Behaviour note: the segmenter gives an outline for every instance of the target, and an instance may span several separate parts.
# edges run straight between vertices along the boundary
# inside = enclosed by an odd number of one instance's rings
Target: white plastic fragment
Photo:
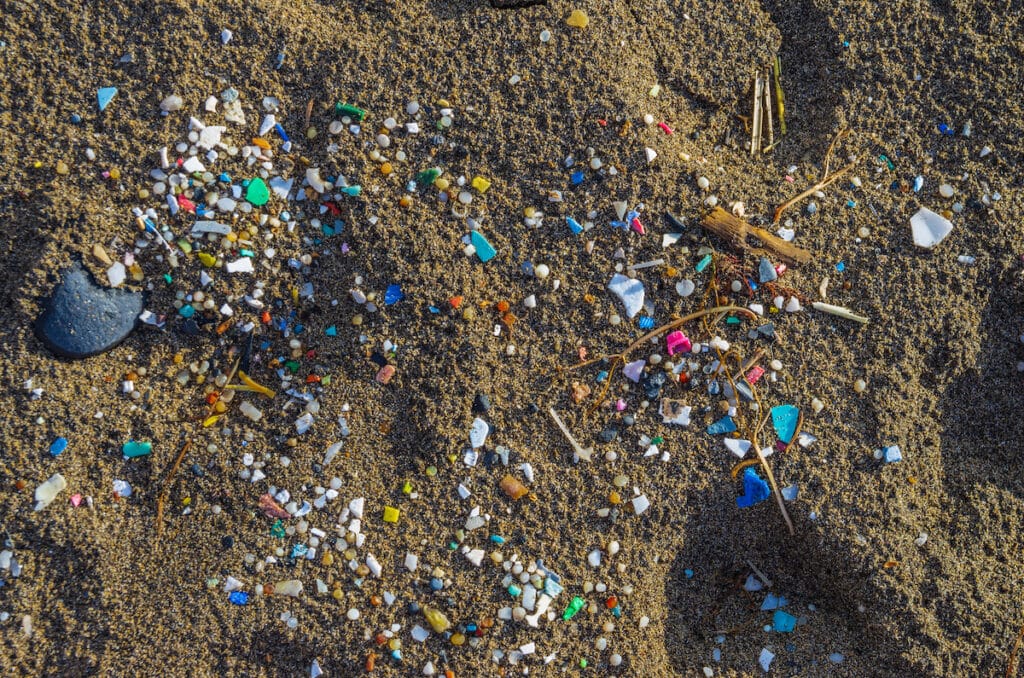
[[[107,275],[109,283],[111,287],[118,287],[126,280],[127,274],[126,266],[119,261],[115,261],[107,270]]]
[[[231,226],[214,221],[200,220],[193,224],[190,232],[193,237],[206,233],[214,233],[220,235],[225,235],[231,232]]]
[[[37,487],[34,494],[35,502],[34,511],[40,511],[54,501],[58,494],[67,487],[67,481],[61,474],[56,473]]]
[[[272,114],[266,114],[264,117],[259,128],[258,136],[265,136],[268,132],[276,126],[276,117]]]
[[[373,554],[371,553],[366,555],[365,562],[372,575],[376,578],[380,578],[382,574],[382,567]]]
[[[482,447],[486,440],[490,431],[490,426],[483,420],[479,418],[475,418],[472,424],[469,435],[471,444],[474,449]]]
[[[743,439],[727,438],[723,439],[723,443],[727,449],[739,458],[743,458],[751,447],[751,442]]]
[[[926,208],[921,208],[910,220],[914,242],[917,246],[930,249],[946,238],[952,230],[952,223],[944,217]]]
[[[663,423],[684,426],[690,425],[690,414],[692,407],[685,405],[681,400],[673,400],[666,398],[662,398],[659,411],[663,419]]]
[[[229,29],[225,28],[221,32],[220,38],[223,45],[227,45],[231,40],[233,36],[233,32]]]
[[[646,160],[649,164],[654,162],[657,157],[657,153],[654,149],[647,147],[645,150],[645,154]]]
[[[325,467],[333,460],[342,448],[343,442],[336,442],[328,447],[325,452],[322,466]]]
[[[165,112],[171,112],[179,110],[182,108],[184,102],[181,96],[172,94],[163,99],[160,104],[160,109]]]
[[[252,258],[248,257],[242,257],[232,262],[228,262],[225,264],[225,268],[228,273],[250,273],[254,271],[254,268]]]
[[[642,282],[636,279],[631,279],[621,274],[615,274],[608,285],[608,289],[620,299],[624,306],[628,317],[632,318],[638,314],[643,307],[645,296],[645,289]]]
[[[415,554],[407,552],[403,564],[405,568],[411,572],[415,572],[418,566],[418,556]]]
[[[646,495],[635,496],[631,501],[635,514],[640,515],[650,508],[650,502]]]

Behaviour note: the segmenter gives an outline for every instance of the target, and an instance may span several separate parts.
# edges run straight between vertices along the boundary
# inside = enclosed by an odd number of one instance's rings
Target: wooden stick
[[[778,223],[784,210],[816,192],[825,188],[855,167],[857,161],[854,161],[834,173],[793,198],[792,198],[776,208],[773,218],[773,223]]]
[[[785,111],[784,96],[781,84],[781,59],[776,55],[773,72],[774,76],[775,94],[780,131],[783,136],[786,134]]]
[[[767,250],[789,265],[807,263],[812,258],[812,254],[787,242],[763,229],[754,226],[728,212],[720,207],[716,207],[702,220],[701,225],[706,229],[729,243],[733,248],[758,254],[765,250],[752,247],[747,241],[748,236],[753,236],[761,240]]]
[[[762,116],[763,82],[762,78],[755,72],[754,91],[753,97],[752,128],[751,155],[757,155],[760,150],[761,144]]]
[[[763,78],[763,108],[766,114],[766,123],[768,134],[769,143],[767,147],[761,150],[763,152],[774,146],[774,135],[771,100],[771,89],[769,85],[770,79],[770,67],[766,72]]]

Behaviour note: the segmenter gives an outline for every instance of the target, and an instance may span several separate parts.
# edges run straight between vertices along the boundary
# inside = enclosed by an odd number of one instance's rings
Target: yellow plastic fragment
[[[244,384],[230,384],[225,387],[227,389],[239,391],[259,393],[269,398],[275,397],[275,391],[256,382],[247,375],[243,371],[239,370],[237,375]]]
[[[567,21],[567,24],[572,27],[584,29],[589,25],[589,17],[581,10],[577,9],[572,11]]]
[[[202,424],[203,428],[208,428],[212,426],[219,420],[220,416],[218,415],[214,415],[205,419]]]
[[[491,181],[481,176],[476,176],[471,183],[472,187],[481,193],[485,193],[489,189],[491,185]]]
[[[384,510],[383,517],[384,522],[397,523],[400,515],[400,510],[396,508],[388,506],[385,506]]]

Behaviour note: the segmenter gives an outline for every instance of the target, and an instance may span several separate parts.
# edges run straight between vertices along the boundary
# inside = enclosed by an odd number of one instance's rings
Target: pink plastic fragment
[[[70,499],[72,506],[77,508],[82,502],[83,498],[81,494],[76,493],[71,496]]]
[[[183,195],[178,195],[177,200],[179,207],[187,212],[191,213],[195,213],[196,207],[194,203]]]
[[[764,375],[765,371],[761,366],[756,366],[750,369],[746,375],[746,379],[749,384],[753,385]]]
[[[793,177],[789,175],[786,175],[784,178],[786,182],[792,183],[795,181]]]
[[[688,353],[692,348],[692,344],[688,337],[681,331],[677,330],[667,335],[666,340],[667,349],[670,356],[673,356],[677,353]]]
[[[658,125],[663,131],[667,135],[673,134],[673,130],[663,121],[658,123]]]
[[[777,265],[776,264],[775,269],[778,277],[781,277],[788,269],[787,264],[781,263]]]
[[[634,217],[630,223],[631,228],[640,235],[644,235],[645,231],[644,227],[640,221],[638,217]]]
[[[621,412],[625,410],[628,404],[621,398],[616,401],[615,405],[618,412]]]

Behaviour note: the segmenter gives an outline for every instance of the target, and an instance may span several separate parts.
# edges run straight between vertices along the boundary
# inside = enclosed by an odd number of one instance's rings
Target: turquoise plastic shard
[[[706,427],[709,435],[725,434],[737,431],[737,426],[731,417],[726,416]]]
[[[107,107],[119,90],[115,87],[104,87],[97,90],[97,99],[99,110],[102,112]]]
[[[776,610],[774,613],[772,626],[774,631],[788,633],[794,631],[796,623],[796,617],[782,610]]]
[[[131,440],[123,444],[122,452],[125,457],[132,458],[149,455],[152,451],[152,443],[148,442],[142,442]]]
[[[471,231],[471,241],[481,262],[485,263],[495,257],[497,252],[493,246],[477,231]]]
[[[796,406],[790,405],[779,405],[771,409],[771,415],[773,426],[780,440],[784,443],[789,444],[794,436],[799,417],[799,410]]]

